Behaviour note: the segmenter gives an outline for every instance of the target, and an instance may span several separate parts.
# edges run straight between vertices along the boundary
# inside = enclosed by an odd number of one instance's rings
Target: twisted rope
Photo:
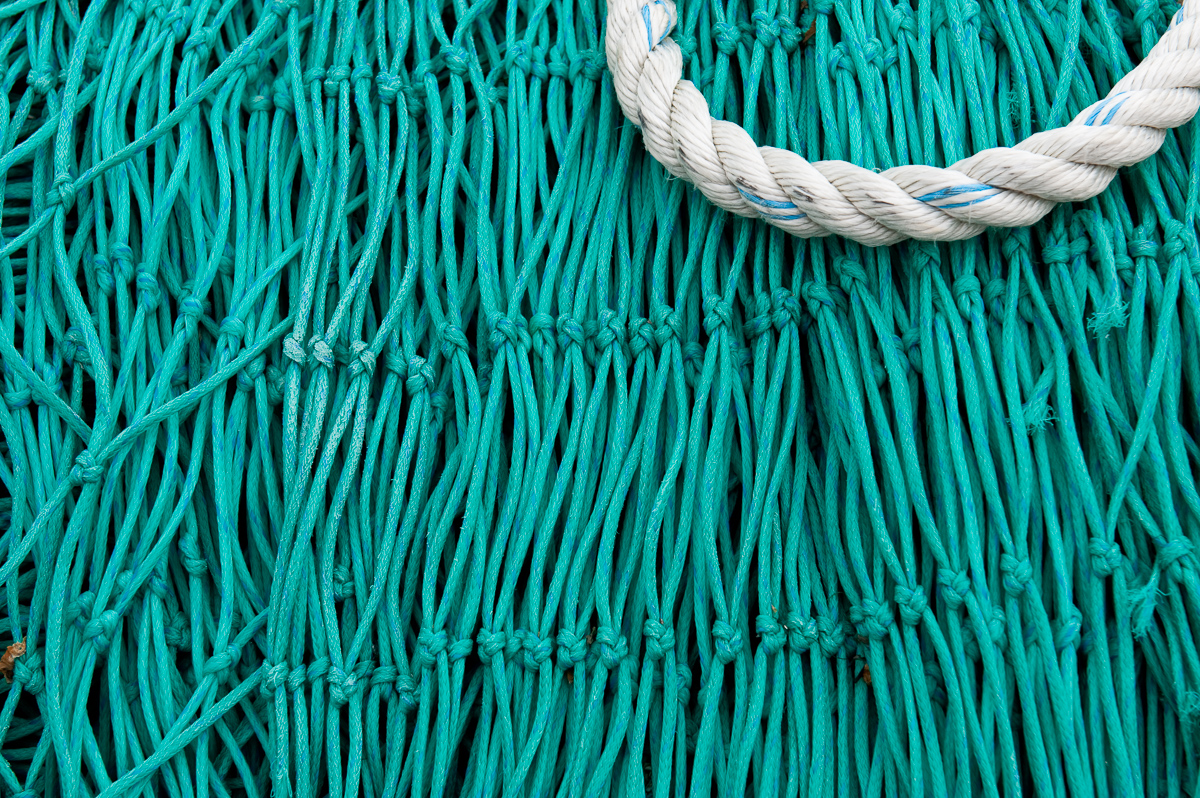
[[[1103,192],[1120,169],[1148,159],[1161,148],[1166,131],[1189,122],[1200,108],[1200,0],[1185,0],[1167,30],[1141,63],[1118,82],[1107,96],[1084,109],[1066,126],[1034,134],[1015,146],[986,149],[945,168],[910,164],[877,172],[839,160],[809,162],[793,151],[758,146],[739,125],[712,118],[705,98],[691,81],[682,79],[683,53],[671,36],[678,18],[673,0],[610,0],[606,54],[624,116],[640,127],[646,148],[671,174],[689,181],[719,207],[748,218],[758,218],[805,239],[836,234],[873,246],[892,244],[908,238],[931,241],[953,241],[975,237],[989,227],[1024,227],[1039,221],[1058,203],[1087,200]]]

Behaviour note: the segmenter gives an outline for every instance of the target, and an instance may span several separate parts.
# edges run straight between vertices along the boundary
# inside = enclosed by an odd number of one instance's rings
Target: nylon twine
[[[0,796],[292,796],[1193,795],[1198,788],[1200,457],[1200,260],[1195,221],[1200,169],[1194,125],[1146,134],[1176,111],[1166,96],[1097,106],[1139,64],[1195,71],[1195,50],[1167,62],[1149,55],[1179,10],[1174,0],[738,0],[644,5],[657,35],[670,23],[679,73],[709,110],[759,144],[883,177],[905,163],[935,171],[1057,129],[1139,127],[1158,153],[1122,170],[1085,162],[1106,184],[1027,228],[995,229],[955,242],[905,241],[887,216],[845,217],[894,245],[869,247],[840,236],[806,240],[715,206],[656,161],[659,129],[626,121],[629,82],[607,70],[619,15],[597,0],[105,2],[0,2],[0,569]],[[948,207],[972,194],[927,201],[953,231],[978,230]]]

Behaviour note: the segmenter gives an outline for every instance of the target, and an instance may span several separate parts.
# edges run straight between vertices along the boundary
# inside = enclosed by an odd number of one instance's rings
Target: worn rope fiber
[[[654,161],[604,63],[614,27],[602,0],[2,0],[0,23],[0,648],[0,745],[0,797],[469,796],[1197,795],[1200,493],[1200,259],[1195,226],[1200,154],[1193,124],[1162,134],[1157,154],[1029,228],[991,230],[967,241],[867,247],[840,237],[805,240],[718,208]],[[1169,30],[1175,0],[688,0],[673,35],[682,72],[710,109],[760,143],[882,174],[906,162],[939,167],[1058,128],[1107,95]]]
[[[893,244],[906,238],[950,242],[976,236],[989,227],[1025,227],[1041,219],[1058,203],[1090,199],[1105,190],[1120,168],[1139,163],[1159,151],[1167,131],[1191,121],[1200,105],[1200,0],[1184,0],[1172,23],[1142,62],[1114,85],[1106,96],[1080,111],[1069,125],[1029,136],[1014,146],[987,149],[944,168],[917,165],[895,166],[878,173],[846,161],[808,162],[792,151],[757,146],[742,127],[711,118],[707,101],[693,83],[682,79],[683,52],[670,35],[678,17],[673,0],[610,0],[606,56],[624,114],[641,129],[646,148],[671,174],[688,180],[720,207],[742,216],[761,219],[802,238],[838,234],[869,245]]]

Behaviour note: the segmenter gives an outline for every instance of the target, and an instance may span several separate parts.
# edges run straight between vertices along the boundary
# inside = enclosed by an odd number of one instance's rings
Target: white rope
[[[624,115],[641,128],[646,148],[672,174],[695,184],[714,204],[745,217],[760,218],[800,237],[836,234],[870,245],[888,245],[907,238],[940,241],[968,239],[988,228],[1032,225],[1059,203],[1085,200],[1103,192],[1120,167],[1135,164],[1155,154],[1165,139],[1165,130],[1188,123],[1200,108],[1200,0],[1185,0],[1166,32],[1140,65],[1119,81],[1106,98],[1085,109],[1067,126],[1033,135],[1014,147],[987,149],[948,167],[901,166],[878,173],[841,161],[808,162],[791,151],[758,146],[740,126],[711,118],[706,100],[691,82],[682,79],[682,53],[670,35],[677,19],[673,0],[610,0],[605,53]]]

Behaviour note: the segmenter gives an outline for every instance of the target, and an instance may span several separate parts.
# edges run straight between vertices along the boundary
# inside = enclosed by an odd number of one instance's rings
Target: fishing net
[[[967,242],[867,248],[838,237],[805,241],[720,210],[656,163],[621,112],[604,61],[605,6],[597,0],[142,1],[6,0],[0,7],[0,203],[0,586],[3,626],[0,695],[0,794],[18,796],[872,795],[1184,795],[1197,790],[1200,590],[1194,546],[1200,536],[1200,253],[1195,236],[1200,162],[1191,125],[1093,200],[1060,207],[1033,229],[997,230]],[[681,0],[677,33],[685,68],[718,117],[743,125],[759,143],[878,170],[905,163],[938,165],[1066,123],[1142,59],[1170,22],[1174,0]]]

